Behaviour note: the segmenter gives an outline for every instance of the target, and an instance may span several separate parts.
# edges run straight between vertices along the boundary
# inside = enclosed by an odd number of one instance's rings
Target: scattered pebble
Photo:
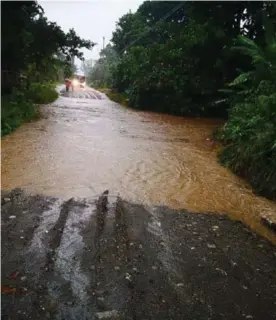
[[[219,229],[219,226],[215,225],[212,227],[212,231],[213,229],[214,231]]]
[[[48,233],[50,231],[46,230],[45,229],[45,233]]]
[[[28,278],[26,276],[22,276],[20,279],[22,281],[24,281]]]
[[[237,263],[231,260],[232,261],[230,261],[232,266],[236,266],[237,264]]]
[[[195,247],[192,247],[189,249],[194,250],[195,250]]]
[[[223,270],[219,268],[214,269],[222,273],[223,275],[227,276],[227,272],[226,272]]]
[[[157,270],[157,267],[156,266],[152,266],[153,271],[154,270]]]
[[[132,242],[130,242],[130,246],[133,246],[135,244]]]
[[[116,271],[120,270],[120,267],[119,266],[115,266],[114,268]]]
[[[216,246],[216,245],[208,243],[207,242],[207,247],[211,249],[212,247],[212,249],[217,247]]]
[[[24,239],[24,236],[20,236],[20,239]]]
[[[15,219],[17,217],[15,215],[11,215],[10,217],[9,215],[9,219]]]
[[[248,289],[249,288],[244,285],[241,287],[245,290],[246,290]]]
[[[117,310],[110,310],[112,311],[108,311],[100,312],[96,313],[96,319],[100,320],[103,319],[108,319],[110,318],[115,319],[119,317],[119,314]]]
[[[132,270],[135,272],[138,272],[138,269],[135,267],[134,266]]]
[[[252,315],[248,315],[247,314],[246,319],[253,319],[253,316]]]
[[[102,297],[98,297],[97,299],[98,301],[103,302],[104,300],[104,298]]]
[[[2,199],[6,202],[10,202],[11,200],[12,199],[8,197],[5,197]]]
[[[141,249],[144,247],[140,244],[139,247]]]
[[[126,273],[125,278],[126,280],[131,281],[131,275],[128,273]]]
[[[184,283],[179,283],[175,286],[179,287],[183,287],[184,285]]]

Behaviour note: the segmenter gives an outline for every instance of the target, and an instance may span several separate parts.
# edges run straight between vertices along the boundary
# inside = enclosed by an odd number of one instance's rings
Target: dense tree
[[[118,56],[114,48],[109,43],[105,48],[101,50],[100,54],[100,58],[96,61],[94,65],[92,67],[91,61],[85,68],[85,64],[83,69],[86,69],[88,81],[93,85],[96,86],[111,86],[112,84],[112,75],[111,73],[114,68],[116,68],[118,61]]]
[[[108,74],[109,79],[106,83],[111,84],[113,88],[127,96],[129,103],[132,107],[165,112],[180,115],[221,116],[230,118],[219,135],[225,145],[220,159],[233,170],[246,177],[257,191],[272,198],[276,197],[276,173],[275,98],[275,72],[276,6],[274,2],[258,1],[212,2],[184,1],[180,2],[166,1],[146,1],[138,9],[136,13],[128,13],[120,18],[113,33],[112,44],[118,58]]]
[[[2,15],[1,25],[2,37],[2,58],[1,56],[2,67],[1,71],[2,79],[1,85],[2,91],[2,95],[1,134],[7,134],[22,124],[24,121],[35,118],[37,114],[36,104],[49,103],[55,100],[58,95],[55,89],[54,81],[61,80],[72,75],[72,65],[71,61],[73,56],[83,59],[83,53],[79,50],[83,47],[89,49],[95,44],[90,41],[84,40],[77,35],[72,28],[67,34],[55,23],[49,21],[45,16],[42,7],[35,1],[1,1]]]
[[[36,81],[40,80],[48,79],[51,72],[53,72],[52,76],[55,78],[57,69],[64,61],[64,68],[68,70],[68,65],[73,55],[83,60],[83,53],[79,50],[84,47],[90,49],[95,43],[82,39],[71,28],[66,35],[57,24],[49,21],[44,15],[44,11],[36,1],[13,1],[15,2],[1,1],[2,17],[1,25],[2,29],[2,77],[4,72],[2,79],[2,89],[9,91],[18,84],[21,74],[24,74]],[[56,56],[62,53],[65,59],[57,59]]]
[[[230,50],[239,35],[246,35],[260,43],[264,39],[263,16],[273,16],[273,6],[264,2],[183,2],[162,2],[146,1],[139,8],[136,13],[129,13],[120,18],[113,36],[112,41],[115,50],[120,56],[120,61],[113,75],[115,81],[114,85],[119,91],[128,93],[131,105],[138,108],[148,108],[148,104],[154,109],[179,114],[216,115],[220,116],[227,115],[228,106],[216,103],[224,99],[224,95],[217,90],[222,87],[223,83],[231,81],[237,74],[240,68],[246,66],[250,68],[250,59]]]

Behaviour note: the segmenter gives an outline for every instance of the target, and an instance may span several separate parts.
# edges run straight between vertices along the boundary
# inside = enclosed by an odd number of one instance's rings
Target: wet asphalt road
[[[9,193],[2,193],[2,319],[178,319],[253,319],[268,320],[276,318],[276,279],[275,268],[276,250],[271,244],[253,233],[241,223],[232,221],[228,218],[173,210],[163,207],[149,207],[130,203],[104,192],[98,199],[70,199],[66,201],[48,197],[27,195],[18,188]]]

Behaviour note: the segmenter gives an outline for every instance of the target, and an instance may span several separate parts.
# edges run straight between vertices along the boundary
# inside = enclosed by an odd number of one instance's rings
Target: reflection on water
[[[83,99],[61,97],[54,105],[43,107],[44,118],[39,121],[24,125],[15,132],[2,140],[2,189],[21,187],[28,191],[67,198],[74,196],[88,197],[95,196],[107,189],[114,195],[120,194],[124,198],[137,202],[167,205],[174,208],[185,208],[199,212],[227,213],[234,219],[243,220],[255,230],[276,243],[276,237],[258,221],[261,211],[276,212],[276,204],[261,197],[255,196],[245,183],[217,163],[216,155],[218,147],[210,140],[213,129],[218,125],[220,121],[176,117],[145,112],[136,112],[119,106],[109,100]]]

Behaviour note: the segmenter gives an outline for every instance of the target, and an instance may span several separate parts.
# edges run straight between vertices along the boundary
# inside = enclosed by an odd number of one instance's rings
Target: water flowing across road
[[[125,108],[109,100],[102,94],[92,89],[87,89],[69,93],[63,93],[56,102],[42,107],[42,118],[38,121],[26,124],[2,140],[2,189],[11,189],[18,187],[32,193],[39,193],[66,199],[73,196],[96,197],[106,189],[114,196],[119,195],[128,200],[138,203],[159,205],[163,204],[173,208],[185,208],[197,212],[227,214],[232,218],[243,221],[255,231],[276,243],[276,236],[260,223],[260,215],[264,213],[270,215],[276,212],[276,203],[254,195],[246,183],[218,164],[217,159],[218,146],[211,141],[212,131],[222,122],[218,120],[185,118],[147,112],[139,112]]]

